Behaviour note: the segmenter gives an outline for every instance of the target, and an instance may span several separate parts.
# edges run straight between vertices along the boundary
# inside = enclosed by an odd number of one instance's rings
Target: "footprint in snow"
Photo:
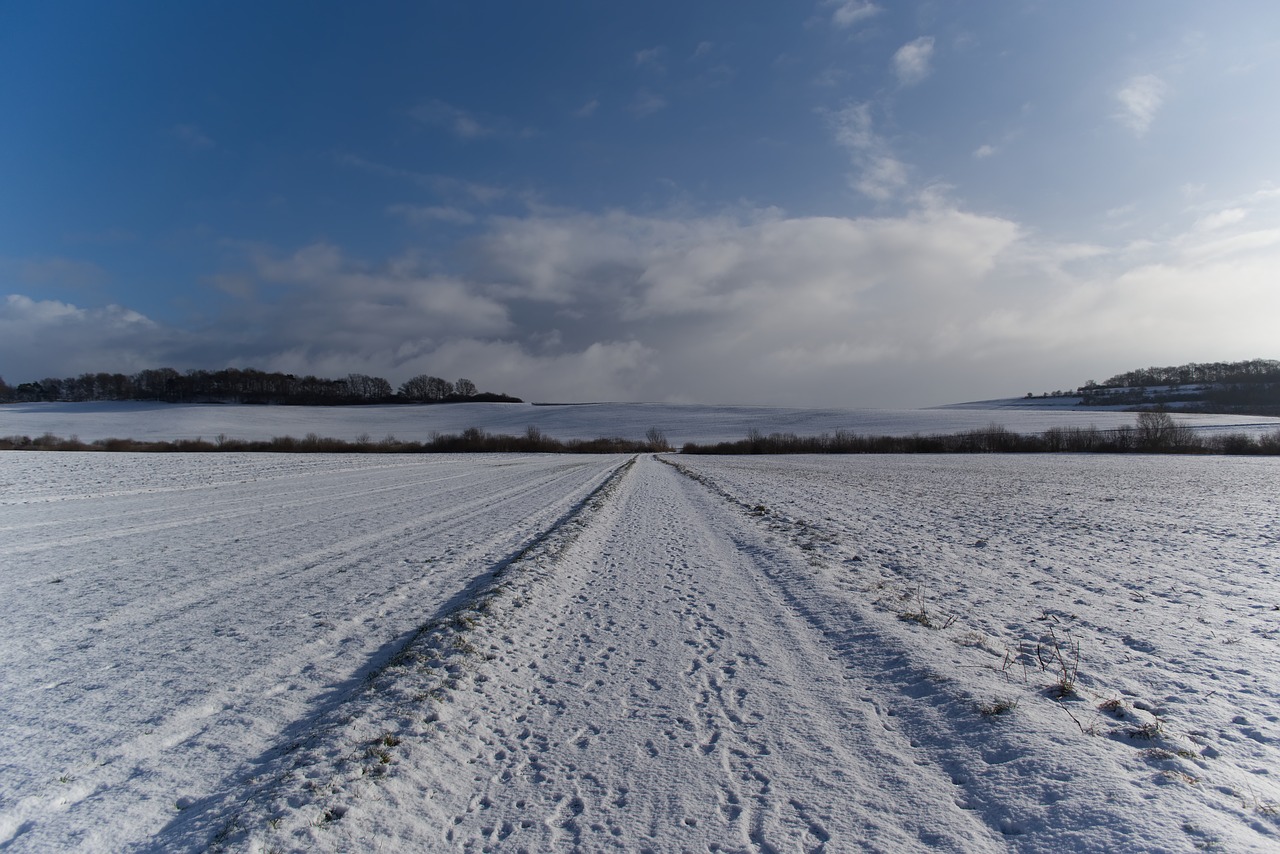
[[[1135,638],[1131,636],[1126,636],[1122,639],[1124,644],[1134,650],[1146,653],[1154,653],[1157,647],[1151,642]]]

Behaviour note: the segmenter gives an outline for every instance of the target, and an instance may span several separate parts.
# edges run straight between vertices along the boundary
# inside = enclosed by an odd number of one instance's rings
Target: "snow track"
[[[505,607],[490,607],[464,635],[475,651],[446,692],[439,692],[439,668],[407,668],[394,679],[398,718],[381,717],[397,735],[385,758],[390,769],[375,782],[349,771],[309,769],[326,798],[298,820],[285,813],[275,832],[251,833],[266,848],[343,850],[374,845],[449,850],[653,850],[765,851],[929,848],[958,851],[996,850],[992,831],[957,804],[943,769],[902,760],[912,745],[876,698],[858,691],[832,643],[794,609],[770,578],[780,563],[803,572],[804,553],[747,524],[740,511],[653,458],[643,458],[570,543],[543,567],[526,567],[530,583]],[[380,724],[365,724],[363,737],[376,743]]]

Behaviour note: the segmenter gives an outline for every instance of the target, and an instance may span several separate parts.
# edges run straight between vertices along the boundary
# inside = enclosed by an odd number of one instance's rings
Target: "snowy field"
[[[1277,459],[1083,456],[626,458],[551,456],[396,457],[6,453],[0,454],[0,587],[7,613],[0,631],[0,849],[15,851],[670,850],[741,851],[1274,851],[1280,843],[1280,511],[1274,501]]]
[[[618,464],[617,458],[519,457],[161,456],[5,453],[0,458],[0,591],[6,606],[0,633],[0,693],[5,721],[0,733],[0,844],[31,851],[80,850],[117,851],[150,838],[184,805],[230,785],[275,747],[293,738],[403,644],[409,634],[570,510]]]
[[[902,435],[958,432],[998,424],[1018,433],[1040,432],[1053,427],[1114,427],[1134,424],[1135,414],[1108,410],[1079,411],[1052,406],[1052,399],[1040,407],[1003,406],[991,401],[991,408],[951,408],[908,410],[793,409],[768,407],[649,404],[597,404],[542,406],[526,404],[459,404],[432,406],[311,407],[125,403],[42,403],[0,405],[0,436],[18,435],[39,436],[47,432],[65,438],[76,436],[86,442],[107,438],[167,441],[224,436],[234,439],[261,440],[288,435],[300,438],[309,433],[351,441],[363,435],[377,441],[390,434],[401,440],[425,441],[435,433],[456,433],[473,426],[491,433],[522,434],[530,424],[553,438],[564,440],[619,436],[640,441],[650,427],[660,428],[674,445],[740,440],[751,430],[817,435],[838,430],[871,435]],[[1259,433],[1280,430],[1280,418],[1221,415],[1176,415],[1180,422],[1199,430]]]

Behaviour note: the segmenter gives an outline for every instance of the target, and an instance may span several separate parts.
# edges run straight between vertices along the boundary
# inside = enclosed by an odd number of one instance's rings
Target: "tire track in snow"
[[[865,572],[859,557],[846,560],[856,547],[831,531],[835,518],[811,523],[757,503],[799,508],[801,513],[863,512],[858,500],[822,503],[806,478],[813,475],[793,461],[762,460],[758,466],[775,477],[741,478],[753,461],[696,459],[673,464],[772,537],[789,542],[809,555],[809,565],[762,564],[762,574],[790,609],[823,635],[836,658],[880,711],[884,725],[908,740],[913,752],[903,758],[940,771],[953,783],[956,802],[1012,851],[1147,849],[1159,838],[1189,836],[1188,845],[1232,836],[1230,809],[1203,810],[1198,781],[1162,769],[1155,777],[1159,796],[1140,784],[1151,768],[1191,759],[1194,744],[1168,733],[1157,740],[1113,733],[1111,739],[1095,737],[1106,731],[1082,725],[1101,697],[1086,692],[1064,700],[1049,687],[1036,691],[1034,674],[1021,699],[1051,706],[990,719],[978,697],[1009,697],[1000,690],[1016,680],[1007,670],[970,658],[962,663],[947,647],[953,642],[946,632],[916,625],[911,615],[902,613],[902,600],[886,601],[877,595],[879,571]],[[861,554],[876,542],[887,547],[874,552],[921,551],[934,541],[913,532],[930,524],[929,513],[949,504],[936,495],[910,495],[911,489],[928,489],[911,481],[879,519],[862,525],[870,542],[855,543]],[[1245,816],[1246,835],[1232,839],[1240,850],[1269,850],[1274,830],[1252,816]],[[1137,775],[1115,761],[1146,745]],[[933,577],[956,571],[942,555],[934,555]],[[908,522],[904,527],[885,517],[899,512]],[[825,474],[850,478],[833,465]],[[904,569],[885,562],[895,574]]]
[[[299,723],[307,731],[301,740],[269,751],[268,767],[259,772],[246,791],[228,791],[220,801],[170,824],[160,835],[160,845],[218,850],[261,847],[256,838],[263,828],[289,827],[280,814],[303,812],[305,826],[314,827],[346,816],[348,790],[385,774],[391,762],[388,748],[398,746],[402,739],[386,728],[394,720],[406,734],[405,707],[434,703],[457,689],[459,675],[475,651],[466,639],[485,615],[526,604],[530,587],[539,584],[538,565],[553,562],[581,530],[591,512],[604,502],[634,462],[634,458],[614,468],[609,476],[515,552],[493,565],[437,610],[434,620],[419,628],[383,666],[366,676],[370,687],[314,719]],[[431,712],[424,721],[431,725],[439,718]],[[321,800],[326,803],[309,811],[304,808]]]
[[[103,504],[142,502],[158,515],[212,517],[168,535],[117,536],[107,529],[98,550],[51,548],[10,559],[1,587],[13,604],[0,657],[8,726],[0,739],[0,783],[19,796],[0,802],[0,840],[18,850],[123,850],[172,819],[175,799],[195,814],[205,799],[235,786],[261,763],[253,757],[350,692],[351,684],[388,657],[415,629],[516,547],[530,543],[618,465],[608,459],[527,457],[508,462],[404,459],[395,466],[356,466],[329,477],[323,466],[309,465],[311,478],[276,478],[265,494],[253,483],[208,495],[208,502],[170,506],[165,495],[103,498]],[[153,460],[108,460],[147,477]],[[272,508],[257,519],[243,517],[244,504],[255,500]],[[93,827],[83,838],[72,838],[69,827]],[[86,456],[82,463],[95,468],[105,455]],[[439,477],[464,468],[466,477]],[[330,484],[341,499],[325,499]],[[300,500],[303,519],[291,516]]]
[[[440,850],[638,850],[773,851],[904,850],[925,846],[955,852],[999,849],[990,831],[948,797],[938,769],[911,761],[912,749],[904,734],[886,725],[873,697],[859,696],[823,635],[794,613],[763,573],[767,564],[805,565],[803,551],[777,547],[705,490],[651,458],[643,458],[607,501],[598,506],[572,544],[522,572],[526,583],[508,594],[520,607],[488,607],[476,625],[454,635],[472,650],[448,675],[448,690],[431,695],[432,679],[402,671],[394,677],[398,702],[363,723],[364,741],[383,731],[397,740],[375,782],[349,776],[307,805],[282,814],[275,830],[248,828],[257,844],[282,850],[343,850],[380,838],[402,846]]]

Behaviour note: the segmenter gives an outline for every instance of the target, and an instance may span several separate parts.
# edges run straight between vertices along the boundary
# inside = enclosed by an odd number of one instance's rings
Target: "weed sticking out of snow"
[[[1004,698],[998,698],[988,702],[978,704],[977,709],[980,714],[985,717],[993,717],[1003,715],[1016,710],[1019,704],[1016,699]]]
[[[1079,675],[1080,655],[1080,644],[1068,634],[1060,638],[1055,629],[1051,628],[1046,636],[1037,643],[1035,652],[1036,658],[1041,670],[1055,678],[1050,690],[1053,697],[1060,700],[1077,696],[1077,684]]]
[[[898,619],[905,622],[914,623],[926,628],[939,630],[947,629],[954,625],[958,617],[954,614],[946,614],[940,615],[932,611],[926,606],[922,590],[917,589],[915,597],[917,607],[913,610],[898,612]]]

